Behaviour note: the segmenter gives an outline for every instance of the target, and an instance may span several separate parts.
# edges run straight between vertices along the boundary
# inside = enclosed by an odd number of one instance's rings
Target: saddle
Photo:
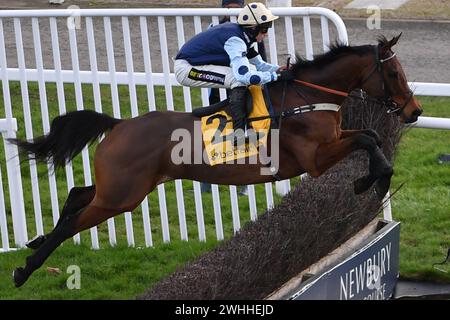
[[[195,109],[192,114],[201,119],[203,140],[208,157],[210,165],[214,165],[252,156],[258,155],[260,146],[266,147],[269,131],[271,124],[271,118],[267,106],[266,100],[263,94],[263,88],[260,86],[250,86],[249,90],[251,94],[247,94],[246,99],[246,106],[248,119],[256,118],[250,124],[257,134],[256,141],[252,141],[241,148],[232,145],[233,131],[232,119],[228,111],[229,99],[220,102],[207,107]]]

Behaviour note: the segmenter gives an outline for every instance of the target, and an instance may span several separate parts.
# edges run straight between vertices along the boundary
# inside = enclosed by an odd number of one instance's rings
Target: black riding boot
[[[246,102],[247,86],[242,86],[231,89],[230,100],[230,112],[233,119],[233,127],[234,131],[233,138],[233,146],[239,146],[245,143],[248,138],[245,133],[246,117]]]

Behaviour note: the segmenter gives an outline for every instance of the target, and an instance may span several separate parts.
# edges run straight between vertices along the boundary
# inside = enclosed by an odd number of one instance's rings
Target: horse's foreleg
[[[393,169],[391,165],[385,156],[380,147],[381,143],[379,145],[376,141],[378,141],[371,136],[370,136],[368,140],[367,135],[365,138],[361,137],[357,138],[358,139],[362,149],[364,149],[368,152],[369,156],[369,174],[365,177],[363,177],[355,181],[355,193],[357,190],[357,185],[358,181],[361,181],[360,186],[360,193],[366,191],[376,181],[375,189],[380,199],[381,200],[389,190],[392,174],[393,176]],[[374,146],[372,139],[378,144]]]
[[[381,148],[382,144],[382,141],[379,135],[375,130],[371,129],[364,129],[360,130],[342,130],[341,133],[340,139],[348,138],[349,137],[359,134],[365,134],[375,139],[377,146]]]
[[[380,171],[383,172],[380,177],[376,180],[376,186],[375,186],[377,194],[381,197],[385,195],[389,188],[392,174],[393,174],[392,168],[385,158],[383,154],[381,154],[381,167]],[[341,131],[341,138],[345,138],[353,136],[357,134],[365,134],[375,139],[377,145],[380,149],[382,146],[382,142],[380,137],[376,131],[372,129],[366,129],[362,130],[345,130]],[[360,179],[355,182],[355,190],[363,190],[359,192],[362,192],[365,190],[365,186],[374,184],[373,183],[374,176],[369,174],[369,175]],[[371,161],[371,172],[378,170],[377,166],[378,162],[372,163]],[[387,166],[385,165],[387,162]],[[373,158],[370,159],[373,160]]]
[[[359,194],[369,189],[376,180],[380,179],[376,190],[380,197],[384,196],[388,190],[393,171],[391,166],[378,146],[377,139],[364,133],[348,134],[346,137],[331,143],[319,145],[316,152],[316,171],[320,174],[328,169],[354,151],[361,149],[366,150],[369,155],[369,174],[355,181],[354,186],[355,193]]]
[[[318,147],[316,151],[315,162],[316,171],[315,175],[318,176],[322,174],[327,170],[346,157],[347,155],[356,150],[353,140],[353,138],[343,138],[335,141],[331,143],[321,144]]]
[[[64,221],[65,217],[74,213],[87,206],[92,200],[95,194],[95,186],[89,186],[85,187],[73,187],[70,191],[62,210],[60,217],[55,227],[56,228]],[[38,249],[48,237],[49,233],[45,235],[39,235],[25,244],[27,247],[33,249]]]

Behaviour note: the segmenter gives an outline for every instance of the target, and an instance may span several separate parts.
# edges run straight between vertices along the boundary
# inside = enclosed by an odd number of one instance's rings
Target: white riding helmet
[[[250,27],[258,26],[263,25],[267,25],[265,24],[271,25],[271,22],[279,18],[279,17],[272,14],[272,13],[264,4],[256,2],[252,2],[254,3],[247,4],[241,11],[239,15],[237,20],[238,24],[243,26]]]

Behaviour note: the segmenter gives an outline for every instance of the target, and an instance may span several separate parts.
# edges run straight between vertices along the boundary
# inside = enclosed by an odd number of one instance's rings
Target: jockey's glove
[[[292,70],[284,70],[277,72],[277,81],[291,81],[295,79],[294,74],[290,71]]]

